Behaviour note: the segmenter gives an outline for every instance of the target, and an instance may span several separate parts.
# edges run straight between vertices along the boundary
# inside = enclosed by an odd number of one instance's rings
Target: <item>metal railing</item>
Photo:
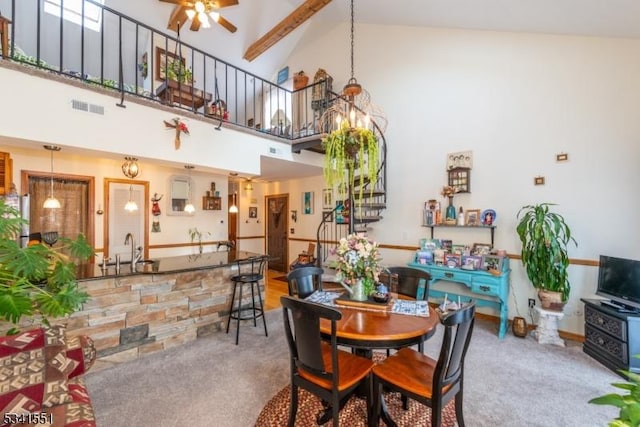
[[[322,80],[299,90],[293,91],[243,70],[202,50],[183,42],[179,38],[162,32],[93,0],[86,0],[76,15],[67,10],[71,0],[61,0],[58,6],[48,0],[0,0],[0,12],[11,21],[9,52],[3,54],[14,61],[95,85],[120,91],[122,103],[126,94],[170,105],[245,128],[293,141],[317,136],[322,133],[319,123],[331,89],[331,81]],[[89,8],[97,8],[98,13],[90,17]],[[65,18],[76,18],[75,23]]]

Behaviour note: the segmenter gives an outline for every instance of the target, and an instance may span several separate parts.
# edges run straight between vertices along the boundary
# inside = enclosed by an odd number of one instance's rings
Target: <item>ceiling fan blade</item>
[[[189,19],[186,13],[187,7],[185,6],[176,6],[173,11],[169,19],[168,27],[167,28],[173,31],[178,32],[179,28]]]
[[[194,16],[190,29],[192,31],[198,31],[201,25],[200,19],[199,19],[197,15],[195,16]]]
[[[212,3],[215,8],[222,8],[236,5],[240,4],[238,0],[214,0]]]
[[[220,15],[218,20],[217,22],[225,28],[232,33],[234,33],[237,31],[237,27]]]
[[[159,0],[160,2],[164,2],[173,4],[177,5],[182,6],[193,8],[194,7],[193,2],[189,1],[181,0]]]

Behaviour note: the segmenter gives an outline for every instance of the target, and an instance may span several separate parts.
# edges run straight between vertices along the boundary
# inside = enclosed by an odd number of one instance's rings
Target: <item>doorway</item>
[[[267,216],[267,253],[269,256],[269,268],[277,271],[284,272],[288,272],[288,211],[289,213],[288,204],[289,197],[287,193],[283,195],[274,195],[266,196]]]
[[[139,181],[123,179],[104,178],[104,204],[106,208],[104,216],[104,258],[115,257],[115,254],[122,254],[122,261],[131,259],[131,247],[124,245],[126,234],[131,232],[136,246],[142,246],[144,259],[149,258],[149,204],[150,198],[148,181]],[[137,211],[127,212],[124,208],[128,201],[134,201],[138,207]]]

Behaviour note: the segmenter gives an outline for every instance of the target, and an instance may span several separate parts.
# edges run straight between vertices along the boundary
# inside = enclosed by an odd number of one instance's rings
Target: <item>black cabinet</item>
[[[615,309],[601,304],[601,300],[589,299],[581,299],[585,304],[585,340],[583,346],[583,351],[604,365],[613,370],[622,369],[629,370],[636,373],[640,373],[640,359],[632,356],[640,354],[640,315],[636,314],[622,313]]]

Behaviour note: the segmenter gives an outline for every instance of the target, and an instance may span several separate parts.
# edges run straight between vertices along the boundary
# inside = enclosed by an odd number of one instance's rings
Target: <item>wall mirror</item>
[[[184,207],[192,197],[191,192],[193,186],[193,182],[189,176],[185,175],[172,175],[170,177],[169,184],[170,196],[168,200],[169,205],[167,211],[169,215],[191,215],[184,211]]]

